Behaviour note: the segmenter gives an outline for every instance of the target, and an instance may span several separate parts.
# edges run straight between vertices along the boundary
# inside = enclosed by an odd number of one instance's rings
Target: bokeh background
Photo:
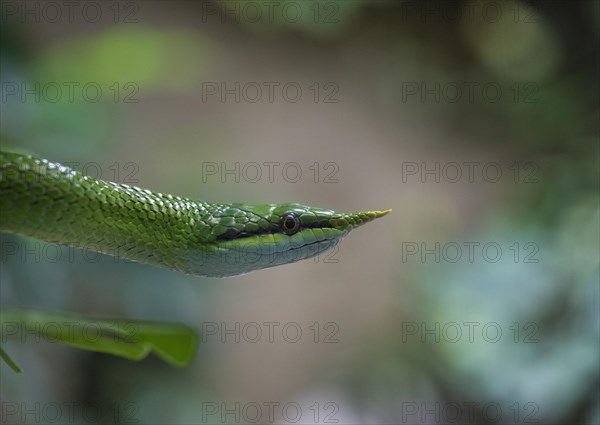
[[[92,176],[216,202],[274,203],[292,201],[344,211],[393,208],[392,214],[352,233],[330,256],[227,279],[201,278],[65,248],[50,247],[32,239],[2,234],[1,307],[30,307],[100,316],[186,323],[202,335],[193,362],[186,368],[173,368],[153,355],[139,363],[32,338],[3,338],[2,345],[26,372],[18,376],[1,363],[0,397],[3,423],[45,423],[78,423],[123,422],[187,424],[244,422],[373,424],[391,423],[599,423],[599,104],[598,67],[600,15],[598,2],[483,2],[347,1],[218,1],[47,2],[1,1],[1,145],[65,163]],[[265,163],[276,163],[271,179]]]

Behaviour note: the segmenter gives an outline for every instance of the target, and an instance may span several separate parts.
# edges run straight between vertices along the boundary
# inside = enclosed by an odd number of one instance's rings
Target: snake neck
[[[210,225],[204,222],[219,205],[200,202],[184,198],[154,192],[136,187],[93,179],[62,165],[24,155],[0,152],[0,230],[27,235],[51,242],[70,245],[140,262],[156,264],[186,272],[185,253],[194,248],[211,246]]]

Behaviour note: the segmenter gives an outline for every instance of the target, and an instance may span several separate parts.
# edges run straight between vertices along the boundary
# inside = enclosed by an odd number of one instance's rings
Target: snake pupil
[[[299,218],[295,214],[290,212],[283,215],[280,219],[280,225],[282,229],[286,234],[291,235],[295,233],[299,230],[300,224]]]

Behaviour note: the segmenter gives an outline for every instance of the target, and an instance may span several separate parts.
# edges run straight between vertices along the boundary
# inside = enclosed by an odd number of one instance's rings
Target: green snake
[[[337,245],[352,229],[386,214],[391,210],[345,213],[293,203],[248,205],[240,203],[220,204],[159,193],[128,185],[94,179],[58,163],[22,154],[0,151],[0,231],[21,234],[48,241],[96,251],[126,259],[155,265],[195,275],[218,277],[231,276],[311,258]]]

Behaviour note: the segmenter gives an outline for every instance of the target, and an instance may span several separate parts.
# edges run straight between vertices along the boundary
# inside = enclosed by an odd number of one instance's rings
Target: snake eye
[[[297,215],[292,212],[287,212],[280,217],[279,224],[281,228],[286,234],[291,235],[295,234],[299,230],[300,226],[300,221]]]

